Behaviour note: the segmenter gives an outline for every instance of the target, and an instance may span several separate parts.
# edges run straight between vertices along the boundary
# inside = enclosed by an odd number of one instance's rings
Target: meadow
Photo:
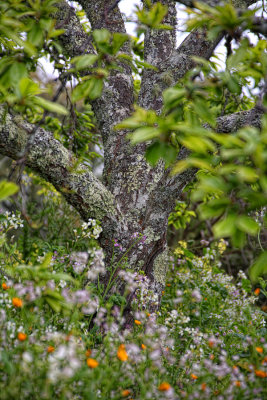
[[[101,226],[94,220],[82,222],[75,211],[63,201],[61,197],[51,186],[30,173],[22,175],[24,187],[39,201],[28,202],[24,215],[15,210],[15,201],[6,202],[13,211],[1,209],[0,232],[0,271],[1,277],[0,300],[0,387],[2,400],[19,399],[181,399],[244,399],[263,400],[267,394],[267,362],[266,295],[266,283],[262,278],[253,286],[240,265],[240,270],[235,278],[226,274],[221,267],[221,259],[229,244],[223,239],[211,242],[203,241],[196,255],[185,241],[178,241],[170,255],[170,263],[166,285],[160,305],[150,288],[148,278],[127,268],[127,255],[116,238],[111,238],[114,244],[114,250],[121,252],[119,263],[105,266],[103,253],[96,240],[101,233]],[[109,296],[99,280],[108,270],[115,272],[119,268],[120,272],[109,284],[110,292]],[[111,291],[117,278],[125,282],[124,297]],[[129,292],[133,298],[131,319],[126,320],[124,314]],[[142,246],[146,238],[136,231],[131,246]],[[158,311],[150,312],[151,306]]]

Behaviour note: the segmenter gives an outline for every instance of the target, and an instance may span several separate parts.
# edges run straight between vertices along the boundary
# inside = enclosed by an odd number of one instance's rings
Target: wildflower
[[[204,391],[206,390],[206,385],[207,387],[206,383],[202,383],[201,386],[201,390]]]
[[[215,341],[212,339],[211,338],[208,342],[209,347],[211,348],[215,345]]]
[[[87,349],[85,355],[87,356],[85,357],[90,357],[91,353],[92,353],[91,349]]]
[[[170,384],[166,382],[163,382],[159,385],[158,390],[161,391],[168,391],[171,387],[171,385]]]
[[[209,358],[211,359],[209,360],[214,360],[215,357],[214,354],[210,354]]]
[[[7,290],[11,287],[9,286],[4,282],[3,281],[2,286],[3,290]]]
[[[196,375],[192,373],[191,376],[191,378],[195,380],[198,379],[198,375],[197,377]]]
[[[98,361],[92,358],[88,358],[87,361],[87,363],[88,367],[93,369],[97,367],[99,365]]]
[[[126,397],[130,395],[130,390],[126,390],[128,389],[124,390],[123,390],[121,394],[123,396],[121,397]]]
[[[141,325],[141,321],[138,320],[134,320],[134,323],[137,325]]]
[[[196,302],[201,302],[202,298],[200,291],[198,289],[194,289],[191,294],[193,298]]]
[[[162,291],[162,295],[164,295],[165,291]]]
[[[23,303],[21,299],[16,297],[15,296],[12,300],[12,304],[15,306],[13,307],[20,308],[23,306]]]
[[[228,243],[223,239],[220,239],[218,246],[219,252],[220,254],[224,254],[223,253],[226,249]]]
[[[260,293],[260,288],[256,288],[254,292],[254,293],[257,297]]]
[[[18,340],[21,341],[25,341],[27,339],[27,335],[25,333],[19,332],[17,336]]]
[[[55,351],[55,347],[51,346],[48,346],[47,351],[47,353],[53,353]]]
[[[121,344],[118,349],[117,354],[118,359],[123,362],[127,361],[128,359],[128,355],[125,349],[125,345],[123,344]]]
[[[261,347],[257,347],[255,348],[258,353],[263,353],[263,348]]]
[[[146,345],[145,344],[141,344],[141,347],[144,351],[146,349]]]
[[[255,375],[261,378],[266,378],[267,377],[267,373],[265,371],[259,370],[255,370]]]
[[[236,387],[240,387],[241,386],[241,382],[237,380],[238,381],[234,381],[236,382],[234,383]]]

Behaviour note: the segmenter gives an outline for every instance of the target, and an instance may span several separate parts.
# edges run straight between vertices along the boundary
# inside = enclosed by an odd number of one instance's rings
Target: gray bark
[[[88,168],[81,164],[77,165],[77,161],[71,152],[68,151],[59,141],[55,140],[52,133],[48,132],[40,127],[35,133],[32,142],[27,151],[27,155],[25,161],[28,166],[54,185],[57,190],[62,193],[68,202],[75,207],[85,220],[90,217],[98,219],[102,221],[105,219],[113,220],[116,214],[116,209],[114,203],[114,198],[108,190],[94,175]],[[26,147],[33,131],[34,131],[34,126],[26,122],[20,116],[14,116],[7,112],[2,105],[0,108],[0,153],[9,157],[15,160],[19,160],[23,159]]]

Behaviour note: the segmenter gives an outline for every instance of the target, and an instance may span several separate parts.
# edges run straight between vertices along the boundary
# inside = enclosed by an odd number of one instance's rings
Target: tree
[[[170,175],[170,168],[166,168],[177,152],[169,138],[172,129],[168,126],[168,141],[164,138],[157,158],[155,146],[152,151],[154,166],[146,160],[151,142],[145,143],[139,140],[153,140],[161,131],[154,132],[163,108],[163,91],[171,87],[177,87],[172,99],[170,91],[165,97],[166,109],[161,118],[170,114],[180,94],[188,96],[176,86],[198,65],[199,71],[188,77],[194,83],[222,39],[226,36],[229,54],[231,50],[231,40],[235,39],[239,45],[243,32],[248,29],[259,34],[266,34],[266,22],[252,13],[244,13],[254,0],[235,0],[227,9],[234,13],[234,22],[226,18],[224,27],[221,17],[219,26],[209,26],[209,20],[204,18],[205,12],[216,11],[220,17],[223,7],[218,8],[219,0],[210,0],[206,6],[189,1],[179,1],[191,8],[195,6],[203,13],[201,18],[194,20],[193,29],[180,46],[176,49],[176,0],[146,1],[143,9],[139,9],[140,32],[145,32],[143,62],[137,61],[142,77],[137,101],[132,68],[132,44],[126,34],[123,18],[118,6],[119,1],[110,0],[78,1],[90,22],[93,34],[86,32],[74,9],[65,1],[55,2],[47,0],[36,6],[26,4],[18,6],[13,0],[2,2],[2,60],[0,65],[1,91],[0,153],[28,166],[54,185],[80,214],[84,220],[95,218],[101,222],[103,231],[99,241],[105,252],[107,266],[115,250],[114,264],[123,256],[118,246],[114,248],[114,239],[120,245],[130,268],[144,271],[151,281],[151,286],[159,298],[164,285],[168,259],[166,238],[168,217],[185,186],[193,180],[196,172],[195,168],[181,170],[178,175]],[[35,125],[25,121],[26,114],[35,107],[42,107],[49,111],[66,112],[57,104],[52,104],[37,95],[40,91],[37,84],[28,77],[31,68],[42,54],[42,47],[62,67],[62,60],[68,62],[69,69],[60,75],[63,83],[71,76],[77,76],[81,83],[74,90],[74,101],[84,97],[91,103],[104,146],[104,164],[103,181],[98,180],[88,167],[77,162],[75,156],[46,130],[42,127],[43,119]],[[249,99],[246,105],[251,104],[250,109],[220,116],[214,124],[211,118],[205,118],[202,102],[198,102],[201,123],[209,122],[217,132],[233,132],[243,126],[260,127],[263,106]],[[178,151],[178,160],[186,160],[192,147],[184,145]],[[140,128],[134,137],[135,145],[131,144],[128,138],[130,128]],[[136,232],[142,235],[142,243],[136,239]],[[234,91],[236,98],[242,94],[239,89]],[[230,76],[229,83],[239,86]],[[209,28],[212,32],[212,37],[208,36]],[[134,112],[135,102],[139,108]],[[145,121],[148,125],[142,132]],[[56,23],[50,18],[51,12]],[[239,27],[240,17],[243,24]],[[149,117],[152,122],[149,127]]]

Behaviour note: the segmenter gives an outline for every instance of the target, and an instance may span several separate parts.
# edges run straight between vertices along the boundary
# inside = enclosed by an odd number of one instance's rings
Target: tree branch
[[[194,8],[195,4],[198,0],[173,0],[177,3],[179,3],[185,5],[185,6],[190,8]],[[247,7],[257,2],[257,0],[240,0],[235,2],[238,3],[239,7]],[[211,0],[201,1],[201,0],[198,2],[202,2],[212,7],[214,6],[221,5],[223,1],[219,0]]]
[[[27,152],[25,164],[45,179],[53,184],[56,188],[75,209],[79,212],[83,219],[87,220],[90,217],[102,220],[113,219],[116,212],[113,196],[93,174],[88,168],[83,165],[77,165],[77,161],[72,154],[58,141],[54,139],[53,135],[39,127],[34,136],[33,142]],[[34,126],[26,122],[19,116],[14,116],[6,112],[5,108],[1,105],[0,110],[0,153],[9,157],[15,160],[19,160],[24,153],[31,134],[34,130]]]
[[[246,126],[252,126],[261,129],[261,118],[264,112],[263,108],[257,106],[247,111],[243,111],[231,114],[226,115],[217,119],[217,123],[216,130],[219,133],[230,133],[235,132],[239,129]]]
[[[247,111],[243,111],[223,116],[218,118],[217,121],[216,131],[219,133],[231,133],[235,132],[239,129],[246,126],[252,126],[261,129],[261,118],[264,112],[261,107],[256,107],[252,109]],[[168,176],[166,183],[167,191],[170,205],[174,204],[176,199],[178,198],[184,186],[193,180],[195,174],[197,170],[195,169],[189,169],[173,177]],[[179,160],[184,159],[189,156],[190,152],[188,149],[183,147],[180,152],[178,158]],[[168,212],[171,212],[172,208],[168,208]],[[208,124],[204,126],[208,129]]]
[[[64,0],[56,4],[57,10],[53,17],[57,20],[56,25],[56,29],[64,29],[65,31],[59,38],[61,44],[65,53],[68,57],[72,57],[82,55],[86,53],[96,53],[90,38],[84,30],[76,14],[74,9]]]
[[[175,50],[176,38],[176,9],[173,0],[163,0],[160,2],[168,7],[168,12],[162,23],[172,26],[173,30],[162,30],[148,29],[145,35],[144,46],[144,60],[159,69],[158,71],[146,69],[143,72],[139,97],[139,104],[146,109],[152,108],[157,111],[160,111],[162,105],[161,96],[162,91],[167,87],[170,82],[164,82],[164,78],[163,74],[166,69],[166,64]],[[155,3],[158,1],[156,0],[151,3]]]
[[[111,32],[115,32],[126,33],[124,22],[118,5],[119,1],[115,2],[114,0],[96,0],[92,1],[84,0],[78,0],[85,12],[91,24],[93,30],[98,29],[107,29]],[[124,51],[130,52],[129,42],[123,50]]]

